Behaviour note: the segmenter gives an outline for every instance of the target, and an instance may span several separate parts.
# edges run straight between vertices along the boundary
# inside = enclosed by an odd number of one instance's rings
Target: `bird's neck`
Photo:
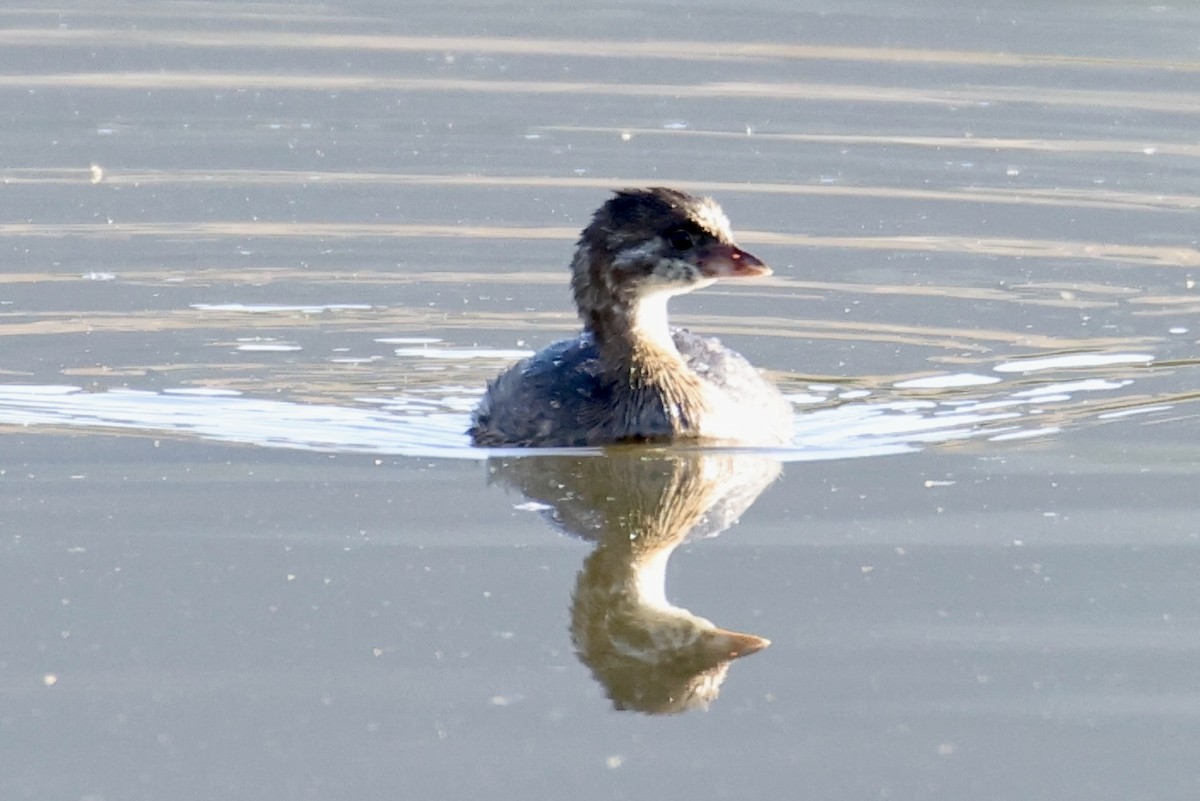
[[[625,400],[635,409],[650,407],[661,408],[676,434],[694,433],[706,410],[705,391],[701,380],[687,364],[676,347],[667,319],[666,306],[671,292],[658,292],[639,297],[626,306],[612,306],[604,313],[590,315],[586,324],[597,344],[602,370],[618,386],[626,390]]]
[[[604,355],[616,363],[667,362],[674,364],[682,364],[681,358],[674,343],[667,317],[667,302],[672,294],[664,292],[657,292],[612,305],[611,313],[596,318],[592,332]]]
[[[584,322],[597,344],[605,370],[623,376],[628,376],[635,384],[641,380],[652,381],[664,374],[686,372],[687,368],[674,342],[667,318],[667,303],[672,293],[657,292],[614,303],[588,316]]]
[[[575,301],[585,328],[596,341],[605,371],[618,375],[651,376],[663,370],[686,370],[673,340],[667,318],[667,301],[681,290],[662,287],[647,291],[646,287],[637,288],[615,278],[611,260],[593,247],[585,235],[577,250],[572,267],[572,287]]]

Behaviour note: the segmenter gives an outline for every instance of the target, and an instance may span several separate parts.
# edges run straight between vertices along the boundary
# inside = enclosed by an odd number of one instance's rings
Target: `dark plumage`
[[[791,437],[791,406],[745,359],[716,341],[667,326],[666,303],[670,296],[705,286],[720,278],[766,275],[770,268],[735,245],[726,216],[714,201],[663,188],[620,191],[600,208],[581,235],[572,266],[572,291],[585,330],[576,338],[558,342],[507,370],[491,383],[474,416],[470,434],[478,445],[555,446],[590,446],[637,440],[669,441],[682,438],[707,438],[750,444],[779,444]]]

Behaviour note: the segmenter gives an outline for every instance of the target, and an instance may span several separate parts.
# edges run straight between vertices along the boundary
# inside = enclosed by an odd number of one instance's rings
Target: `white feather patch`
[[[712,198],[704,197],[696,208],[692,211],[691,215],[696,222],[720,240],[731,242],[733,241],[730,222],[723,210]]]

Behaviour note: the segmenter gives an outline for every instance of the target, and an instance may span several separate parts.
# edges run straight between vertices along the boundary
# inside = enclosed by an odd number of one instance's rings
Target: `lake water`
[[[0,502],[0,799],[117,799],[680,798],[1180,800],[1200,797],[1200,318],[1200,9],[1189,4],[721,3],[347,3],[9,3],[0,15]],[[472,450],[462,431],[487,379],[515,359],[577,329],[565,280],[574,237],[611,188],[653,183],[713,194],[729,213],[742,244],[776,268],[770,279],[716,287],[673,301],[673,321],[721,338],[772,374],[797,406],[795,443],[772,451],[623,448],[603,454],[520,454]]]

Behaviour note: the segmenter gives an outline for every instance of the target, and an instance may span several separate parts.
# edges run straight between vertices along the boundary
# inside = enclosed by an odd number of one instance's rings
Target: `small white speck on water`
[[[1184,334],[1188,333],[1189,329],[1183,326],[1176,326],[1168,329],[1169,334]]]
[[[606,767],[611,770],[614,770],[621,767],[624,761],[624,757],[619,755],[611,755],[606,758],[605,763]]]
[[[47,687],[52,687],[58,683],[58,675],[51,673],[47,673],[43,675],[42,680],[43,685]]]

